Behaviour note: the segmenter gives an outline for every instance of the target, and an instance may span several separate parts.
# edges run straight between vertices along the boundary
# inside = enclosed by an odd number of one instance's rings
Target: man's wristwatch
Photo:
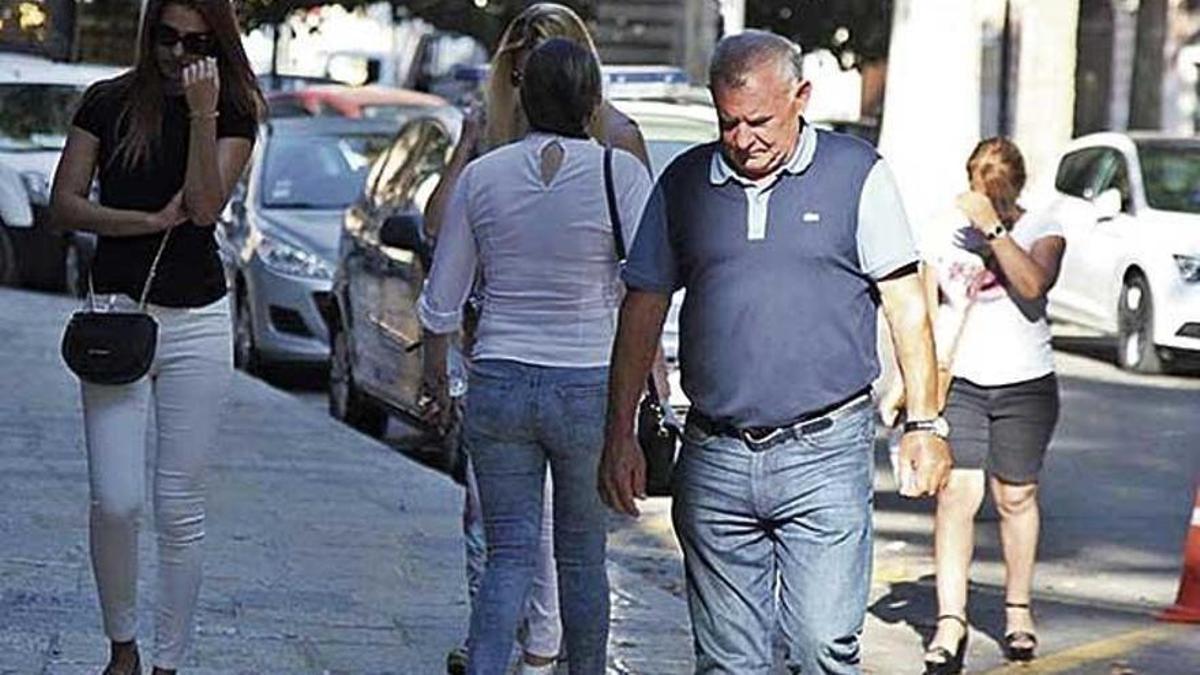
[[[932,419],[906,421],[903,426],[903,433],[918,432],[929,432],[945,440],[949,438],[950,430],[948,422],[944,417],[939,416]]]
[[[990,229],[984,232],[985,238],[989,241],[991,241],[1008,236],[1008,231],[1002,223],[998,222]]]

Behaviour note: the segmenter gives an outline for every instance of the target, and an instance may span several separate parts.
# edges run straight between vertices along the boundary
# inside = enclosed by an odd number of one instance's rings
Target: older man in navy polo
[[[611,372],[609,417],[599,489],[610,507],[634,515],[644,490],[644,461],[632,432],[637,402],[673,291],[687,288],[680,326],[682,385],[692,404],[674,480],[674,524],[684,553],[698,673],[767,673],[772,667],[772,636],[777,625],[786,640],[788,666],[793,672],[858,673],[861,633],[869,589],[874,425],[870,386],[878,374],[875,321],[880,303],[890,326],[908,394],[908,422],[901,443],[901,461],[915,479],[903,491],[911,497],[936,494],[946,480],[952,460],[935,403],[936,371],[932,337],[916,266],[918,255],[891,174],[871,147],[851,137],[815,130],[802,119],[812,86],[802,78],[800,47],[776,35],[752,31],[723,39],[710,69],[710,85],[721,123],[721,142],[695,147],[670,164],[654,190],[624,272],[628,293],[623,304]]]

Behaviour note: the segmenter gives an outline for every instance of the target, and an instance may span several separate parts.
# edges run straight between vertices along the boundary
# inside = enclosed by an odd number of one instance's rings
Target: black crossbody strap
[[[613,176],[613,150],[612,146],[606,146],[604,154],[604,177],[607,205],[613,232],[614,241],[618,259],[624,261],[627,256],[627,249],[618,209]]]
[[[144,312],[148,296],[154,279],[157,272],[158,266],[171,234],[174,228],[166,230],[161,240],[155,256],[152,261],[145,284],[138,299],[138,310]],[[92,272],[89,269],[88,278],[88,303],[89,311],[95,311],[95,295]]]
[[[619,260],[624,261],[627,256],[627,250],[617,204],[613,174],[612,156],[614,152],[612,146],[606,146],[604,154],[604,175],[606,198],[613,234],[616,251]],[[646,391],[653,395],[655,401],[664,402],[652,373],[647,376],[647,387]]]

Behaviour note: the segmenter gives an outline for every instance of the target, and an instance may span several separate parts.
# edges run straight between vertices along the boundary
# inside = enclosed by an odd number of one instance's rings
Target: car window
[[[634,115],[635,120],[641,130],[646,143],[653,175],[657,178],[670,162],[680,154],[697,144],[710,142],[716,140],[718,136],[715,120],[708,122],[682,117],[672,117],[664,115]]]
[[[1131,213],[1133,209],[1132,197],[1129,178],[1128,164],[1125,157],[1120,151],[1113,149],[1103,149],[1095,165],[1094,181],[1091,186],[1091,192],[1092,196],[1098,195],[1109,189],[1116,189],[1120,191],[1123,212]]]
[[[1147,203],[1151,208],[1169,211],[1192,213],[1200,213],[1200,146],[1172,146],[1164,144],[1140,145],[1139,153]]]
[[[1096,194],[1092,192],[1095,176],[1095,170],[1097,162],[1105,151],[1101,148],[1088,148],[1067,154],[1061,161],[1056,178],[1055,185],[1057,190],[1066,194],[1085,199],[1092,199]]]
[[[422,120],[410,151],[406,153],[405,160],[396,172],[382,179],[378,197],[380,207],[389,211],[412,209],[423,211],[447,162],[451,144],[449,135],[441,124],[433,120]]]
[[[379,164],[377,171],[373,171],[368,180],[372,188],[370,202],[375,209],[381,208],[388,202],[387,193],[410,158],[419,140],[423,125],[421,121],[416,121],[406,126],[398,135],[387,155]]]
[[[57,85],[22,83],[0,84],[0,151],[7,152],[58,150],[63,149],[76,105],[83,92],[83,87],[71,85]]]
[[[391,138],[380,134],[341,134],[319,135],[302,134],[298,135],[273,137],[267,149],[261,188],[263,206],[267,208],[320,209],[341,209],[350,205],[358,195],[372,161],[386,148]]]

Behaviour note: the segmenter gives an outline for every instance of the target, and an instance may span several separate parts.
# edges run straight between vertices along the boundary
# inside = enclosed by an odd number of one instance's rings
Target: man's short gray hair
[[[774,62],[779,66],[782,75],[798,83],[803,80],[803,53],[801,47],[791,40],[773,33],[759,30],[748,30],[725,38],[718,43],[709,69],[709,87],[714,88],[739,88],[745,85],[748,73],[765,63]]]

